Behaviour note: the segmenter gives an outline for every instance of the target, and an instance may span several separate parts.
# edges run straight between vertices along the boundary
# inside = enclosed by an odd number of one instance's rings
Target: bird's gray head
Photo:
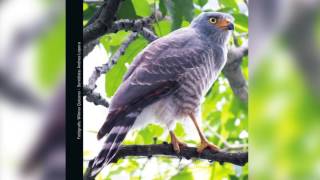
[[[203,12],[197,17],[192,21],[191,26],[192,28],[196,28],[201,34],[213,41],[220,44],[226,44],[230,36],[232,30],[234,30],[234,23],[233,25],[234,18],[230,15],[225,13],[215,12]]]

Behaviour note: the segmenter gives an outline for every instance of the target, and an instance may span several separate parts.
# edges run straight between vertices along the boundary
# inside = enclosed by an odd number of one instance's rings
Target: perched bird
[[[128,131],[133,127],[141,126],[155,121],[164,125],[169,129],[171,140],[174,149],[178,154],[180,151],[180,147],[186,145],[177,139],[173,132],[176,121],[190,118],[193,122],[200,136],[201,143],[198,149],[199,153],[208,148],[214,151],[219,151],[217,146],[210,144],[202,132],[198,124],[200,112],[200,106],[202,99],[214,82],[224,66],[226,62],[227,52],[227,43],[234,27],[233,22],[233,17],[229,14],[214,12],[204,12],[194,19],[189,27],[179,29],[151,43],[136,56],[121,84],[112,99],[106,120],[99,131],[97,137],[99,140],[107,134],[108,136],[102,149],[94,161],[92,171],[92,176],[94,176],[107,164],[114,158],[121,142],[123,141]]]

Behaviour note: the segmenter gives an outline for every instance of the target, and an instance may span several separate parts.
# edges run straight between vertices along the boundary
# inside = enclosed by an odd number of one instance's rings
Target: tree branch
[[[95,104],[96,105],[101,105],[107,108],[109,107],[109,104],[107,100],[102,97],[99,93],[95,92],[94,92],[87,87],[89,86],[84,86],[83,89],[83,94],[84,92],[83,96],[86,96],[86,100],[89,102],[91,102]]]
[[[136,20],[125,19],[116,21],[112,24],[111,28],[105,30],[107,31],[103,32],[101,36],[108,33],[115,33],[121,30],[137,32],[144,36],[148,41],[152,41],[156,39],[157,37],[151,30],[147,28],[152,23],[157,19],[161,18],[161,14],[159,13],[155,13],[149,17]],[[84,45],[84,56],[85,56],[90,53],[98,42],[97,38]],[[98,13],[96,13],[90,20],[87,26],[88,26],[94,22],[95,20]],[[98,11],[100,11],[104,7],[102,6]]]
[[[104,3],[104,0],[84,0],[85,3],[100,4]]]
[[[109,0],[104,2],[106,2],[106,3],[101,12],[95,21],[84,28],[83,33],[83,44],[85,45],[101,36],[110,28],[114,18],[114,16],[116,13],[120,4],[121,0]]]
[[[115,33],[121,30],[126,30],[126,31],[130,30],[136,32],[141,31],[143,27],[145,27],[151,24],[155,21],[156,17],[155,16],[157,15],[151,15],[151,16],[144,18],[136,20],[125,19],[121,20],[115,21],[110,29],[104,33],[111,33],[111,32]],[[161,16],[159,15],[158,15],[156,16]]]
[[[224,75],[225,75],[228,80],[231,87],[235,95],[237,95],[242,101],[247,102],[248,102],[248,90],[247,83],[245,79],[240,66],[242,62],[242,58],[246,55],[248,54],[248,48],[247,43],[244,43],[244,45],[240,47],[234,47],[229,49],[227,63],[223,70]]]
[[[140,31],[140,33],[141,35],[150,42],[151,42],[157,39],[158,38],[153,32],[153,31],[145,27]]]
[[[96,82],[101,75],[106,73],[107,72],[116,64],[119,59],[121,55],[123,55],[130,44],[133,41],[137,38],[138,34],[137,33],[133,33],[129,35],[128,39],[124,42],[122,44],[107,63],[103,64],[102,66],[96,67],[89,79],[88,85],[85,85],[83,89],[84,91],[84,96],[87,96],[86,100],[90,102],[92,102],[96,105],[102,105],[108,108],[109,104],[105,99],[103,99],[99,93],[95,93],[94,90],[96,87]]]
[[[85,28],[96,21],[99,17],[101,13],[104,9],[106,5],[106,2],[102,1],[104,0],[101,0],[102,5],[95,11],[93,15],[89,20],[88,23],[83,27]],[[94,48],[99,42],[98,39],[95,39],[88,43],[83,46],[83,55],[84,57],[88,55]]]
[[[96,88],[96,84],[95,84],[97,80],[100,76],[108,71],[112,68],[112,66],[116,64],[121,55],[123,55],[125,51],[128,47],[131,42],[135,40],[138,35],[137,33],[132,33],[125,42],[122,43],[122,44],[109,61],[101,66],[95,68],[95,70],[90,77],[89,80],[88,88],[92,90],[93,90]]]
[[[128,156],[142,156],[149,157],[157,155],[161,155],[170,156],[181,158],[182,157],[187,159],[194,158],[206,160],[215,161],[222,163],[226,162],[241,166],[245,165],[248,161],[248,154],[247,152],[237,153],[232,153],[224,152],[214,153],[209,150],[205,150],[200,155],[197,151],[197,148],[193,147],[187,147],[181,148],[181,150],[180,154],[177,154],[173,149],[172,145],[170,144],[158,144],[154,145],[133,145],[121,146],[117,154],[112,162],[112,163],[117,162],[118,159],[124,158]]]
[[[195,158],[199,159],[208,160],[211,162],[215,161],[221,163],[225,163],[225,162],[234,164],[240,166],[244,166],[248,161],[248,152],[231,153],[227,152],[222,152],[214,153],[207,149],[203,151],[200,155],[195,147],[187,147],[181,148],[180,154],[177,154],[173,149],[172,144],[157,144],[153,145],[131,145],[121,146],[118,152],[115,157],[110,163],[116,163],[119,159],[124,158],[130,156],[149,157],[161,155],[188,159]],[[93,178],[88,178],[91,173],[92,164],[94,160],[90,160],[88,167],[85,174],[85,179],[91,179]]]

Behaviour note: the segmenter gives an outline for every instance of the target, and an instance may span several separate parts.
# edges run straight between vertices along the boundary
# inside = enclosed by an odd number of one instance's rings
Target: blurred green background
[[[250,79],[249,118],[250,144],[249,159],[250,179],[267,180],[311,180],[320,179],[320,101],[320,73],[319,32],[320,5],[319,1],[262,1],[258,0],[250,2],[250,39],[249,43],[250,51],[249,55],[250,59]]]

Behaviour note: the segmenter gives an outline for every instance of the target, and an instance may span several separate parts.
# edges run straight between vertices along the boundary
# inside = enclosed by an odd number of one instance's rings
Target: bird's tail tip
[[[103,134],[100,130],[97,134],[97,140],[101,140],[105,134]]]

